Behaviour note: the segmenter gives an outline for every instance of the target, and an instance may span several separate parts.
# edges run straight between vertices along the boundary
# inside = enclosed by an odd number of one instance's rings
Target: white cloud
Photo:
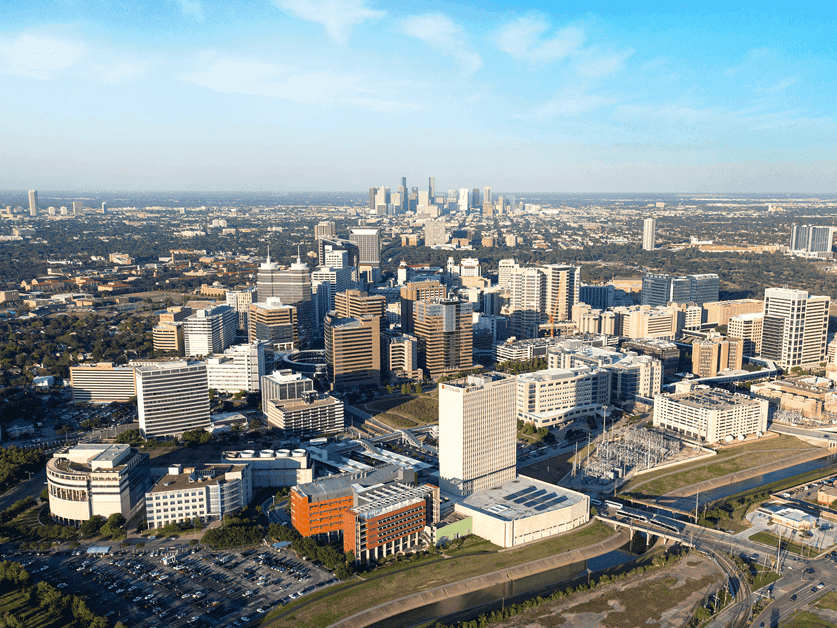
[[[367,7],[364,0],[273,0],[274,4],[283,11],[298,18],[318,23],[324,26],[329,36],[337,42],[344,43],[348,41],[351,28],[366,21],[379,19],[385,15],[385,11],[377,10]]]
[[[600,52],[597,48],[593,48],[584,52],[580,57],[577,70],[580,75],[593,78],[603,77],[614,73],[620,70],[624,67],[624,62],[634,53],[633,49],[626,50],[613,53],[606,53]]]
[[[339,75],[327,72],[297,72],[288,67],[261,61],[243,61],[227,59],[206,59],[203,69],[183,77],[185,81],[223,93],[251,95],[282,99],[301,104],[320,105],[348,105],[375,111],[400,111],[417,109],[417,105],[375,98],[375,90],[368,88],[369,83],[363,77],[350,75]]]
[[[71,68],[84,58],[87,52],[84,45],[67,41],[51,36],[41,36],[24,33],[7,45],[0,44],[0,72],[15,75],[41,79],[47,79],[57,72]]]
[[[189,17],[199,22],[204,20],[203,8],[201,0],[174,0],[179,3],[184,16]]]
[[[544,17],[536,15],[520,16],[495,32],[494,40],[500,50],[507,53],[516,58],[527,59],[533,62],[541,62],[552,61],[568,57],[581,48],[585,38],[583,30],[574,26],[569,26],[557,31],[554,37],[544,40],[540,38],[549,28],[549,23]]]
[[[463,39],[462,28],[445,15],[439,14],[428,14],[420,16],[412,16],[405,19],[402,24],[402,30],[405,34],[420,39],[433,49],[442,54],[458,59],[469,73],[476,72],[482,65],[482,58],[467,46]]]

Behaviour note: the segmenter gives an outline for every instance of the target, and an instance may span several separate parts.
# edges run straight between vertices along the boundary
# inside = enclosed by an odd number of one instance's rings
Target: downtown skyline
[[[0,74],[5,96],[0,188],[13,189],[363,190],[371,185],[395,184],[405,172],[411,186],[431,176],[470,187],[557,192],[834,193],[835,144],[833,45],[827,36],[835,27],[834,9],[814,16],[782,6],[760,6],[758,12],[709,4],[696,13],[652,2],[637,6],[566,4],[528,2],[511,13],[498,4],[433,3],[422,8],[400,3],[280,0],[225,3],[197,0],[162,1],[149,8],[135,2],[103,6],[87,1],[14,2],[3,5]]]

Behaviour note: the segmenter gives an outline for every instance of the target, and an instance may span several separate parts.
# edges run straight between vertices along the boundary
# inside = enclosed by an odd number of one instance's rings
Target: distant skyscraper
[[[429,177],[429,182],[428,189],[430,198],[433,199],[435,196],[435,178],[433,177]]]
[[[184,320],[184,334],[185,352],[187,357],[205,356],[221,352],[233,343],[238,325],[238,315],[234,309],[227,305],[219,305],[196,311]]]
[[[407,187],[407,181],[406,177],[402,177],[401,180],[401,186],[405,188]]]
[[[483,191],[483,203],[491,203],[492,201],[492,190],[491,186],[484,186]]]
[[[84,207],[83,205],[83,201],[73,201],[72,204],[73,210],[73,214],[76,216],[80,216],[83,212]]]
[[[335,236],[336,232],[335,223],[332,221],[320,221],[315,227],[315,238],[319,239],[324,237]]]
[[[647,218],[644,220],[643,235],[643,242],[642,246],[643,250],[654,250],[655,246],[656,230],[656,218]]]
[[[435,219],[426,219],[424,225],[424,230],[425,246],[439,246],[447,243],[446,228],[446,224],[444,218],[439,218]]]
[[[376,208],[375,203],[378,190],[376,187],[371,187],[369,190],[369,209],[374,211]]]
[[[794,223],[791,228],[790,249],[795,252],[802,252],[812,254],[817,254],[816,257],[829,257],[832,249],[834,228],[830,226],[806,225],[798,225]]]
[[[257,291],[259,302],[264,302],[271,297],[280,297],[282,304],[294,306],[297,310],[297,315],[300,345],[304,348],[308,346],[313,339],[315,330],[314,319],[314,309],[312,299],[311,274],[307,264],[303,263],[299,254],[296,261],[287,269],[279,269],[277,265],[270,262],[269,255],[266,263],[262,264],[258,272]]]
[[[798,366],[818,366],[825,358],[830,300],[829,296],[819,296],[809,295],[807,291],[782,288],[767,288],[765,292],[765,306],[762,333],[761,356],[774,361],[785,370]]]
[[[669,302],[680,303],[693,302],[699,305],[716,302],[719,294],[719,278],[717,274],[711,274],[691,275],[683,277],[675,277],[666,274],[652,273],[647,273],[643,276],[641,304],[653,306],[666,306]]]
[[[472,193],[471,201],[469,207],[476,208],[480,207],[480,192],[478,188],[473,188]]]
[[[29,206],[30,216],[37,216],[38,212],[38,198],[36,190],[29,190]]]
[[[488,373],[439,384],[439,466],[440,483],[447,491],[463,496],[498,486],[516,477],[516,380],[515,376],[498,373]]]
[[[108,203],[104,202],[102,204],[102,214],[106,214],[107,212],[107,204]]]
[[[247,330],[249,326],[248,322],[250,304],[252,305],[255,288],[251,287],[238,290],[228,290],[226,293],[226,303],[236,311],[238,319],[238,330]]]
[[[469,191],[466,187],[459,190],[458,207],[459,212],[467,212],[469,205]]]

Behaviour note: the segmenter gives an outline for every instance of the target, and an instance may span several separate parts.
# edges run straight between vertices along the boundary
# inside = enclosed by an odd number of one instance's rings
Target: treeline
[[[0,495],[26,478],[28,473],[34,473],[43,468],[45,461],[45,455],[39,450],[24,450],[15,446],[0,449]]]
[[[70,628],[108,628],[111,624],[106,618],[98,615],[91,610],[84,599],[75,595],[64,595],[56,588],[43,580],[34,585],[31,575],[18,562],[4,561],[0,563],[0,588],[3,592],[4,600],[3,608],[13,608],[14,612],[7,611],[1,618],[6,628],[25,628],[30,625],[47,626],[55,625]],[[117,622],[115,628],[123,627],[122,622]],[[38,622],[34,624],[36,615]]]
[[[255,514],[248,508],[238,513],[225,515],[223,527],[208,530],[202,537],[201,542],[212,548],[219,549],[230,548],[261,543],[265,535],[265,529],[257,523]]]
[[[28,372],[35,368],[38,374],[53,375],[65,378],[69,377],[69,367],[80,362],[79,354],[91,354],[92,361],[126,363],[131,359],[150,355],[153,351],[150,319],[136,316],[127,316],[107,318],[94,313],[86,317],[61,315],[44,319],[38,318],[30,320],[7,319],[0,322],[0,375],[6,385],[27,385],[28,379],[17,384],[12,371]]]
[[[543,358],[534,358],[527,361],[509,361],[498,363],[493,368],[497,371],[515,375],[543,370],[548,368],[547,360]]]
[[[520,603],[512,604],[501,609],[481,614],[476,619],[449,624],[436,623],[433,628],[483,628],[490,624],[507,620],[516,615],[529,610],[537,608],[545,604],[565,599],[577,593],[593,590],[600,586],[624,580],[634,575],[638,575],[670,565],[679,560],[685,554],[678,552],[656,555],[650,564],[640,565],[628,571],[615,575],[605,574],[590,580],[590,584],[580,584],[576,587],[571,586],[555,592],[548,596],[538,596]]]
[[[331,571],[335,572],[336,578],[345,579],[351,577],[354,572],[354,556],[345,554],[334,545],[330,544],[319,543],[310,537],[303,537],[293,527],[276,524],[270,524],[267,535],[276,540],[290,542],[295,552],[301,556],[306,556],[321,564]]]

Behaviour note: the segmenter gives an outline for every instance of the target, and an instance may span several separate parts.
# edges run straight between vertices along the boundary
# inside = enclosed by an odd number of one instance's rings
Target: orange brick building
[[[358,504],[354,494],[367,488],[392,482],[403,482],[411,484],[415,482],[415,473],[410,469],[403,469],[397,465],[387,465],[374,470],[328,476],[310,483],[297,485],[290,491],[291,521],[294,528],[304,537],[324,535],[328,537],[341,536],[343,532],[343,514]]]
[[[343,539],[345,552],[353,551],[357,561],[369,561],[405,550],[420,544],[420,535],[426,527],[439,519],[439,488],[431,485],[416,487],[393,483],[385,486],[373,488],[356,494],[357,505],[343,513]]]

